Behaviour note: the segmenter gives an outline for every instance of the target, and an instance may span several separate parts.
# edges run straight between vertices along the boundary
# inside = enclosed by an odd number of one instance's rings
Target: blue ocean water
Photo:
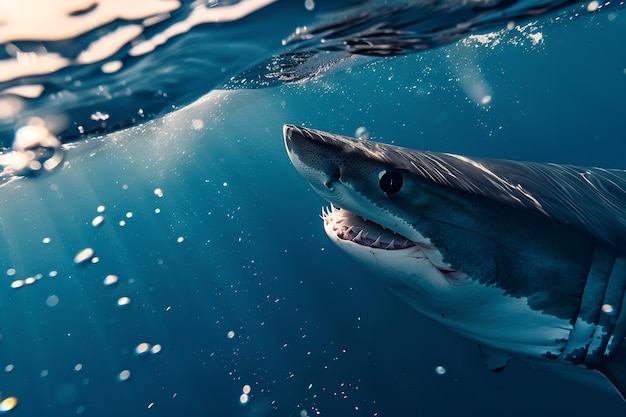
[[[305,54],[284,56],[271,40],[287,38],[300,16],[308,16],[301,3],[280,2],[231,25],[217,47],[226,59],[198,54],[196,49],[215,28],[209,24],[192,30],[148,55],[153,62],[174,61],[172,51],[181,50],[193,69],[186,73],[183,65],[162,66],[128,57],[123,68],[139,66],[147,79],[119,77],[138,91],[181,90],[180,101],[147,100],[155,109],[150,121],[137,120],[138,96],[123,101],[64,90],[61,98],[76,95],[72,105],[54,105],[58,92],[25,102],[27,117],[63,112],[71,122],[56,133],[65,144],[63,164],[52,171],[20,178],[9,174],[0,190],[0,275],[0,393],[19,399],[10,415],[233,416],[429,416],[623,415],[625,407],[619,396],[600,380],[582,383],[515,359],[502,374],[492,374],[481,361],[477,346],[413,311],[329,243],[318,216],[322,202],[289,164],[282,141],[282,124],[291,123],[351,135],[363,125],[374,140],[410,147],[469,155],[623,168],[624,156],[622,103],[626,94],[626,27],[619,7],[596,13],[577,3],[506,29],[506,22],[414,53],[382,58],[304,46]],[[95,109],[129,127],[104,126],[101,137],[95,128],[76,136],[78,120],[90,120]],[[89,68],[71,66],[56,74],[7,81],[11,86],[41,81],[50,85]],[[103,72],[71,76],[96,89],[111,82]],[[285,67],[295,55],[303,62],[286,81],[268,75]],[[22,116],[5,117],[7,149]],[[74,256],[87,247],[95,252],[84,264],[74,262]],[[258,31],[268,19],[276,25],[276,31]],[[320,19],[335,8],[317,4]],[[109,274],[119,277],[114,285],[103,284]],[[293,12],[294,22],[287,22],[279,13]],[[259,47],[259,32],[267,36],[266,47]],[[75,104],[95,102],[82,113]],[[150,76],[164,83],[152,89]],[[204,80],[198,74],[199,68],[209,72]],[[91,222],[102,215],[100,226]]]

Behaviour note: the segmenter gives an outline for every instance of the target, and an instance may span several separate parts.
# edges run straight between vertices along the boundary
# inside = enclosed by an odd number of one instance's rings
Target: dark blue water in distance
[[[360,2],[345,2],[341,7],[317,2],[318,11],[308,12],[302,2],[278,2],[232,23],[217,24],[225,31],[210,55],[200,45],[214,34],[215,25],[204,24],[176,37],[181,56],[171,43],[140,58],[124,58],[130,43],[115,54],[130,72],[124,88],[151,91],[149,78],[161,84],[154,91],[181,90],[173,94],[104,97],[60,84],[69,77],[94,86],[118,85],[117,77],[73,64],[56,73],[8,79],[2,87],[42,83],[48,88],[36,99],[24,99],[22,113],[5,115],[2,126],[7,155],[15,131],[27,116],[64,113],[68,123],[56,133],[65,144],[63,164],[51,172],[16,178],[6,166],[0,201],[0,392],[3,398],[15,396],[19,403],[8,416],[376,416],[380,417],[517,416],[623,416],[626,408],[620,397],[602,379],[579,381],[514,358],[502,374],[491,373],[482,361],[476,345],[417,313],[331,244],[318,217],[324,203],[290,165],[281,137],[284,122],[352,136],[363,125],[375,140],[413,148],[476,156],[625,168],[626,18],[618,2],[591,13],[586,3],[571,3],[507,29],[506,18],[494,19],[472,35],[390,57],[356,55],[334,48],[304,45],[303,63],[286,81],[269,74],[273,64],[287,72],[289,47],[279,43],[300,25],[336,19],[332,13]],[[102,126],[102,133],[77,130],[98,109],[126,127]],[[95,257],[78,266],[73,260],[77,252],[92,247]],[[135,118],[139,106],[155,110],[150,117]],[[102,283],[109,274],[119,277],[115,285]],[[374,13],[376,2],[369,2],[363,13]],[[171,18],[183,20],[184,11],[171,12]],[[102,225],[91,224],[96,216],[103,216]]]

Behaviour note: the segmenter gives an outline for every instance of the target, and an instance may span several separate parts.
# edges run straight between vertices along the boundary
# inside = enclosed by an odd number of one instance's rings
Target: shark
[[[455,154],[420,151],[286,124],[283,128],[285,146],[292,164],[318,195],[331,204],[320,212],[326,234],[338,247],[367,268],[394,293],[419,312],[441,323],[452,331],[477,342],[487,365],[495,372],[503,370],[511,356],[562,366],[574,366],[586,372],[602,373],[624,399],[626,393],[626,171],[568,165],[467,157]]]

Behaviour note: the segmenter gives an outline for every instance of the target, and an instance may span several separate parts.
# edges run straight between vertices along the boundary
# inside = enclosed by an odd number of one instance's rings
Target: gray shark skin
[[[626,171],[474,158],[451,154],[424,152],[341,136],[307,128],[284,125],[284,138],[288,155],[296,169],[332,207],[321,209],[325,231],[335,244],[368,268],[396,294],[417,310],[480,344],[486,362],[498,372],[505,363],[494,363],[494,358],[511,354],[535,360],[579,367],[602,372],[624,398],[626,393],[626,276]]]

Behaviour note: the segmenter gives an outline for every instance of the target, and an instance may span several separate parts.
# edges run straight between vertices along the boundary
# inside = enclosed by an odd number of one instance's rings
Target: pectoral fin
[[[482,345],[478,345],[481,357],[486,365],[492,372],[499,373],[503,371],[508,364],[510,357],[507,355],[495,349]]]

